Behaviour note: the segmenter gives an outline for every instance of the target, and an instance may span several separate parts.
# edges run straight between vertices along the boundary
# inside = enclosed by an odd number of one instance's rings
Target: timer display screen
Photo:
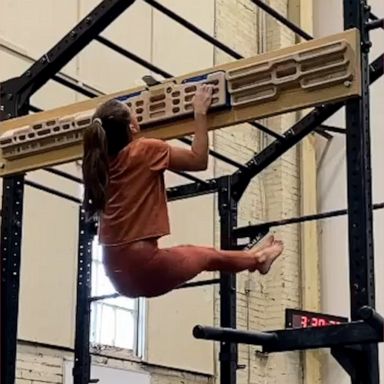
[[[330,315],[321,313],[311,312],[293,309],[286,309],[286,328],[296,328],[319,327],[326,326],[335,325],[343,323],[348,322],[348,318]]]

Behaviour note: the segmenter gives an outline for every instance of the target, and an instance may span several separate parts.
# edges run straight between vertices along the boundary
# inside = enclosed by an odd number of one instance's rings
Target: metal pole
[[[369,31],[377,29],[384,29],[384,19],[379,19],[367,23],[366,26]]]
[[[274,333],[261,332],[251,331],[235,330],[231,328],[223,328],[204,326],[198,325],[194,327],[193,332],[194,337],[200,339],[214,340],[216,341],[231,340],[232,342],[264,346],[270,342],[277,340],[277,335]]]
[[[90,381],[91,360],[90,353],[90,303],[91,291],[92,251],[92,242],[96,232],[94,223],[87,223],[85,217],[85,213],[81,206],[79,209],[79,227],[78,250],[77,294],[76,307],[76,321],[75,344],[74,366],[73,370],[74,384],[88,384]]]
[[[124,48],[105,38],[101,36],[96,36],[95,40],[107,47],[142,66],[153,72],[157,73],[165,78],[169,78],[173,77],[171,74],[163,70],[138,56]]]
[[[267,222],[249,226],[236,228],[234,231],[235,238],[241,238],[253,236],[256,233],[267,231],[272,227],[276,227],[307,222],[309,221],[318,220],[337,217],[349,214],[346,208],[341,210],[338,210],[316,214],[311,215],[307,215],[285,219]],[[380,203],[372,205],[374,210],[384,209],[384,203]]]
[[[22,231],[23,201],[24,189],[23,176],[12,176],[3,179],[2,212],[1,235],[1,321],[1,347],[0,351],[1,365],[1,384],[15,384],[17,340],[19,297],[21,250]]]
[[[1,384],[14,384],[15,380],[16,366],[19,298],[21,252],[23,213],[24,181],[24,174],[9,176],[3,178],[2,204],[1,217],[1,246],[0,269],[1,284],[0,285],[0,326],[1,330],[0,335],[0,376]],[[9,98],[6,104],[0,97],[0,121],[8,119],[11,111],[14,111],[18,117],[27,114],[29,109],[29,99],[25,104],[17,105],[15,98]],[[0,83],[0,90],[1,90],[3,83]]]
[[[372,195],[371,174],[370,133],[369,72],[368,54],[370,46],[368,30],[365,26],[369,19],[369,8],[366,0],[344,0],[344,29],[356,27],[361,31],[361,58],[362,96],[346,102],[347,164],[349,243],[350,290],[351,298],[351,317],[353,321],[359,319],[359,311],[361,307],[366,306],[375,307],[375,290],[374,267]],[[378,344],[362,345],[359,365],[355,376],[352,380],[353,384],[379,384]]]
[[[301,37],[306,40],[311,40],[314,38],[295,24],[290,21],[285,17],[279,13],[277,11],[261,0],[251,0],[252,2],[278,21],[287,27],[292,31]]]
[[[83,183],[82,179],[71,174],[54,168],[46,168],[43,170],[49,173],[57,175],[67,179],[68,180],[75,182],[79,184],[83,184]]]
[[[231,177],[227,176],[222,179],[219,188],[218,199],[219,197],[219,206],[221,233],[221,248],[229,250],[235,248],[236,242],[233,236],[233,230],[236,226],[237,222],[237,204],[232,195]],[[226,328],[236,328],[236,275],[229,273],[220,273],[220,326]],[[220,380],[221,384],[236,384],[237,378],[238,356],[238,351],[237,344],[230,342],[222,341],[220,344]]]
[[[44,192],[49,193],[56,196],[75,203],[80,204],[81,204],[82,200],[80,199],[65,193],[61,192],[49,187],[47,187],[43,185],[29,180],[25,180],[25,185],[29,186],[38,190],[40,190]]]

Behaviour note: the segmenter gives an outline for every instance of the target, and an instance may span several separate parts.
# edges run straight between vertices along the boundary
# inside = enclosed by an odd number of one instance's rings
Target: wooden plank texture
[[[302,43],[286,48],[192,73],[171,79],[175,83],[181,83],[187,79],[220,71],[225,71],[230,102],[225,109],[211,111],[208,117],[210,131],[240,123],[326,103],[344,100],[360,94],[359,49],[358,31],[354,29],[327,37]],[[48,148],[38,153],[31,153],[11,159],[0,153],[0,176],[18,173],[55,165],[80,159],[82,155],[81,141],[62,148]],[[46,111],[5,121],[0,124],[0,136],[12,130],[30,126],[39,123],[92,111],[101,103],[110,98],[121,97],[145,91],[145,87],[137,88],[131,89]],[[193,118],[189,117],[159,122],[142,130],[141,136],[158,138],[166,140],[192,134],[194,130]],[[345,53],[343,57],[347,61],[347,65],[340,62],[340,56],[335,55],[334,50],[340,49],[342,44]]]

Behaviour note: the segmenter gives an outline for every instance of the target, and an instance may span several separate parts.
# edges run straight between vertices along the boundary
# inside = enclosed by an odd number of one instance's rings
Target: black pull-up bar
[[[196,325],[193,330],[193,336],[198,339],[204,339],[218,341],[225,341],[237,343],[243,343],[255,345],[259,345],[263,346],[273,341],[277,341],[277,335],[274,333],[248,331],[238,330],[230,328],[219,328],[206,326]]]
[[[378,19],[371,21],[366,24],[366,26],[368,30],[372,30],[379,29],[379,28],[384,29],[384,19]]]
[[[384,318],[371,307],[365,306],[360,309],[359,314],[363,321],[356,321],[339,324],[318,327],[296,328],[292,328],[263,332],[242,330],[231,328],[204,326],[198,325],[193,328],[193,336],[198,339],[254,345],[262,346],[264,352],[278,352],[322,348],[378,342],[382,342],[384,337]]]
[[[247,331],[229,328],[213,327],[197,325],[193,329],[194,338],[224,342],[230,342],[249,345],[257,345],[262,347],[263,352],[281,352],[302,350],[334,347],[338,346],[355,345],[383,342],[383,326],[374,327],[367,321],[356,321],[341,324],[317,327],[283,329],[274,331],[262,332]],[[371,307],[369,310],[375,311]]]
[[[371,11],[369,17],[369,18],[374,21],[379,21],[379,17],[374,14]],[[384,19],[381,19],[381,25],[379,27],[383,29],[384,29],[384,25],[383,21]]]
[[[267,222],[249,226],[243,227],[239,227],[234,229],[234,235],[238,238],[243,238],[251,236],[256,233],[262,232],[268,230],[272,227],[276,227],[288,225],[293,224],[297,224],[317,220],[324,219],[346,215],[348,214],[348,209],[342,209],[338,210],[303,216]],[[373,210],[384,209],[384,203],[378,203],[373,205]]]
[[[179,289],[189,288],[207,286],[207,285],[218,284],[220,281],[220,279],[207,279],[209,280],[205,280],[195,281],[183,284],[178,287],[175,288],[176,290]],[[119,293],[115,293],[111,294],[103,295],[91,297],[89,299],[90,302],[94,302],[108,299],[112,299],[117,298],[121,296]]]

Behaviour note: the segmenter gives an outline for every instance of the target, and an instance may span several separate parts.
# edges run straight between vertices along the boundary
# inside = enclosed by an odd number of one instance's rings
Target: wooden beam
[[[225,80],[229,101],[224,109],[212,110],[208,117],[210,131],[240,123],[330,102],[334,102],[360,95],[359,42],[358,30],[354,29],[327,37],[298,44],[290,47],[188,74],[171,79],[165,84],[149,89],[149,93],[154,92],[160,93],[170,84],[178,85],[189,79],[223,71],[225,75]],[[0,176],[8,175],[42,168],[80,159],[82,155],[81,139],[62,147],[45,147],[41,144],[42,150],[13,158],[7,157],[4,150],[0,157]],[[24,128],[31,129],[34,125],[64,118],[92,112],[101,103],[111,98],[127,98],[134,94],[144,94],[146,90],[143,86],[123,91],[43,112],[8,120],[0,123],[0,135],[6,134],[12,136],[12,130]],[[176,119],[164,120],[145,126],[140,135],[167,140],[194,133],[194,122],[190,115]]]

